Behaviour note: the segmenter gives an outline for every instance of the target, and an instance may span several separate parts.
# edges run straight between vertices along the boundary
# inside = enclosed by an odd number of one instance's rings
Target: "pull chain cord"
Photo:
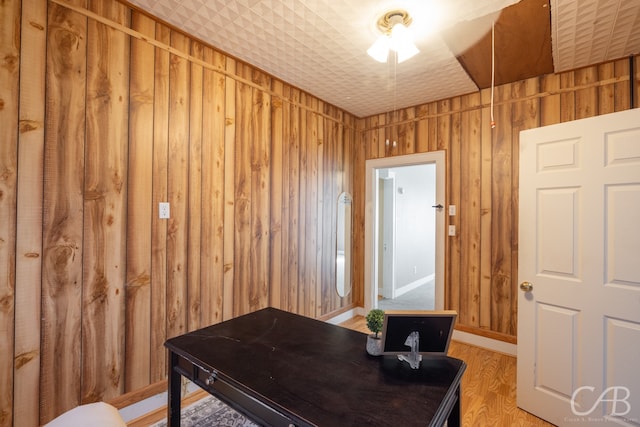
[[[490,105],[491,103],[490,110],[491,120],[490,125],[493,130],[496,126],[494,118],[494,97],[495,75],[495,33],[494,29],[495,25],[495,22],[492,23],[491,42],[492,57],[491,60],[491,98]]]
[[[396,50],[391,50],[390,57],[393,56],[393,111],[390,116],[392,124],[397,119],[397,115],[396,113],[397,107],[397,54]],[[387,138],[384,144],[388,147],[390,143],[389,138]],[[394,125],[388,124],[390,127],[392,135],[393,133]],[[397,146],[395,138],[392,143],[393,148]],[[391,78],[390,75],[391,73],[388,67],[388,82]]]
[[[398,55],[397,51],[394,51],[394,106],[393,121],[397,123],[397,73]],[[396,147],[397,143],[394,136],[392,147]],[[392,128],[392,132],[396,128],[397,124]]]

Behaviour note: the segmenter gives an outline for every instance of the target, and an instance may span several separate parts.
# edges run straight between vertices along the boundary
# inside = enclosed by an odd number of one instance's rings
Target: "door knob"
[[[529,292],[532,291],[533,287],[533,284],[529,282],[525,281],[526,282],[522,282],[519,286],[521,290],[525,292]]]

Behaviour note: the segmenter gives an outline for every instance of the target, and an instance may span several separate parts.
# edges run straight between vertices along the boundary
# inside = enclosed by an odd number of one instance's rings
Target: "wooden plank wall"
[[[271,305],[315,318],[353,307],[354,293],[342,299],[335,292],[333,259],[337,195],[344,190],[353,192],[356,118],[256,69],[227,56],[114,0],[23,0],[0,3],[0,196],[0,426],[36,426],[81,403],[110,399],[154,385],[166,378],[166,354],[163,344],[167,338]],[[158,219],[158,202],[170,201],[171,219]]]
[[[519,132],[526,129],[630,109],[630,76],[629,58],[616,61],[573,71],[543,76],[500,86],[495,89],[494,108],[495,129],[491,129],[490,89],[470,94],[358,120],[358,142],[354,156],[355,199],[354,258],[360,260],[364,258],[364,169],[366,160],[371,159],[445,149],[447,166],[446,204],[457,204],[458,215],[447,218],[448,224],[457,225],[456,237],[447,237],[445,265],[445,307],[459,311],[458,326],[463,330],[516,343],[518,252],[518,177]],[[635,87],[636,103],[640,78],[640,55],[633,59],[636,72],[632,80]],[[355,284],[364,283],[363,264],[356,261]],[[386,138],[397,140],[397,147],[385,144]]]
[[[35,426],[80,403],[111,399],[158,383],[166,377],[166,353],[162,345],[168,337],[270,305],[317,318],[363,304],[364,210],[364,165],[366,159],[437,150],[447,150],[447,204],[457,204],[459,214],[451,220],[460,233],[446,242],[446,305],[459,311],[461,327],[484,335],[516,341],[518,131],[629,108],[629,63],[626,59],[565,73],[540,77],[496,87],[494,115],[497,125],[490,129],[489,90],[359,119],[112,0],[23,0],[0,3],[0,229],[0,426]],[[353,291],[347,298],[339,298],[333,288],[336,196],[344,189],[354,194]],[[160,220],[156,212],[160,201],[170,201],[172,219]],[[386,147],[386,138],[398,140],[398,147]]]

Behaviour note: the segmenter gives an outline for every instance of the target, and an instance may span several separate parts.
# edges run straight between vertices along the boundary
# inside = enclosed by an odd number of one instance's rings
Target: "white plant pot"
[[[380,356],[382,353],[382,342],[381,338],[376,338],[375,335],[369,335],[367,338],[367,342],[366,349],[367,353],[373,356]]]

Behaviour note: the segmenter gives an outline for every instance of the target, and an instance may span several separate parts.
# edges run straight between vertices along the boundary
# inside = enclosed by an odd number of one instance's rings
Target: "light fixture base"
[[[389,35],[394,25],[398,23],[402,23],[407,28],[412,22],[412,18],[407,11],[400,9],[396,9],[398,10],[393,10],[386,13],[379,18],[377,22],[377,27],[384,35]]]

